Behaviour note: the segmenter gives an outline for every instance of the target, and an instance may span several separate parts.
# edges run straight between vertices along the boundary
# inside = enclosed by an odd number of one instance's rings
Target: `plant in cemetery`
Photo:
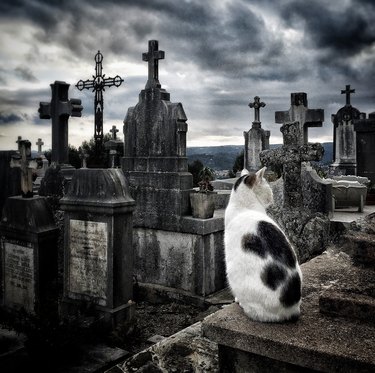
[[[199,177],[200,181],[198,183],[199,188],[199,192],[203,193],[207,193],[211,191],[213,191],[214,188],[211,182],[214,178],[214,170],[209,167],[206,166],[202,168],[202,169],[199,173]]]

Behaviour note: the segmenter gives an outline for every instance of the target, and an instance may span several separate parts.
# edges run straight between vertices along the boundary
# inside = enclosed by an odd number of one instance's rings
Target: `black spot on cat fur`
[[[273,290],[276,290],[279,285],[285,280],[287,273],[285,269],[281,266],[275,263],[270,263],[272,264],[267,265],[262,272],[261,277],[262,282],[268,287]]]
[[[260,237],[256,235],[249,234],[245,234],[242,238],[242,249],[246,252],[251,252],[258,255],[264,259],[267,253]]]
[[[251,188],[252,188],[255,182],[256,178],[256,174],[254,173],[249,173],[251,174],[244,175],[239,178],[235,183],[233,188],[236,192],[236,190],[243,180],[245,184]]]
[[[238,178],[234,185],[233,189],[235,190],[233,191],[236,191],[238,187],[241,183],[243,180],[247,175],[243,175],[245,176],[240,176],[242,177]]]
[[[258,224],[257,231],[258,237],[260,237],[264,251],[268,253],[275,259],[286,265],[291,268],[294,268],[296,264],[296,257],[294,252],[292,248],[282,232],[273,224],[268,222],[262,221]]]
[[[295,274],[291,276],[285,284],[280,297],[280,302],[286,307],[290,307],[297,303],[301,298],[301,281],[300,277],[298,273],[295,273]]]

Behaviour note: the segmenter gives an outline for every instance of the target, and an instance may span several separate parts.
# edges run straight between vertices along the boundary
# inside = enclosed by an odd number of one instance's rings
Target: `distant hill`
[[[236,158],[243,149],[243,145],[228,145],[224,146],[198,147],[188,147],[187,150],[188,163],[191,163],[196,160],[200,160],[203,164],[215,170],[231,170],[233,166],[234,162]],[[330,141],[330,143],[322,143],[325,150],[323,158],[320,163],[324,164],[328,164],[332,163],[333,145]],[[281,146],[281,144],[271,144],[270,147],[271,149],[276,148]]]

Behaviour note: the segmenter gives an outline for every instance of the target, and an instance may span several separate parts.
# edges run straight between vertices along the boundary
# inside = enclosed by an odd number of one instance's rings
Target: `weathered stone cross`
[[[95,126],[94,137],[97,150],[101,148],[103,141],[103,112],[104,108],[103,91],[105,91],[105,87],[109,87],[114,86],[119,87],[124,80],[118,75],[113,78],[105,78],[105,74],[102,73],[102,66],[103,56],[99,50],[95,56],[96,68],[96,73],[92,80],[79,80],[76,86],[81,92],[84,89],[92,89],[95,94],[94,106],[95,116]]]
[[[350,100],[350,95],[351,93],[355,93],[355,89],[350,89],[350,85],[346,85],[346,89],[345,90],[341,90],[341,94],[346,94],[346,106],[350,106],[351,105]]]
[[[260,159],[263,165],[267,166],[274,165],[283,167],[284,193],[284,201],[283,206],[287,209],[298,209],[303,207],[301,172],[301,163],[307,161],[317,161],[321,159],[324,153],[324,148],[320,143],[306,144],[300,145],[301,131],[301,127],[298,122],[291,122],[289,123],[284,123],[280,130],[282,132],[284,145],[279,148],[271,150],[265,150],[260,153]]]
[[[142,60],[148,62],[148,80],[146,84],[145,89],[154,88],[162,88],[158,79],[158,59],[165,59],[165,52],[158,50],[158,40],[150,40],[149,45],[148,52],[142,54]]]
[[[254,102],[250,102],[248,106],[251,108],[254,108],[254,122],[252,123],[259,123],[260,125],[260,109],[261,107],[265,107],[267,105],[263,102],[260,102],[260,98],[257,96],[254,97]]]
[[[116,140],[117,136],[116,134],[118,134],[116,133],[120,131],[115,127],[117,126],[113,125],[111,130],[110,131],[112,134],[112,139],[115,140]]]
[[[31,159],[31,142],[27,140],[19,140],[19,150],[20,154],[13,155],[11,159],[10,165],[11,169],[16,167],[21,169],[21,193],[23,198],[33,198],[33,184],[32,175],[33,169],[37,169],[37,162],[33,159]]]
[[[36,144],[38,147],[38,153],[41,154],[42,152],[42,145],[44,145],[44,143],[41,138],[38,138],[38,142],[37,140]]]
[[[76,117],[81,117],[82,106],[81,105],[81,100],[77,99],[68,99],[68,92],[70,84],[62,81],[55,81],[55,83],[51,84],[52,95],[52,99],[50,103],[44,102],[40,102],[39,113],[41,119],[52,119],[52,149],[51,162],[59,164],[68,164],[68,122],[69,116]]]
[[[17,143],[18,151],[20,151],[20,143],[22,139],[22,136],[18,136],[16,143]]]
[[[81,158],[82,163],[81,168],[87,168],[87,159],[89,156],[83,148],[79,149],[81,150],[79,156],[80,160]]]
[[[308,109],[307,94],[302,92],[297,93],[291,93],[291,108],[287,111],[275,111],[275,123],[283,123],[299,121],[301,128],[301,136],[298,142],[299,145],[308,144],[308,128],[313,127],[322,127],[322,123],[324,120],[324,109]]]

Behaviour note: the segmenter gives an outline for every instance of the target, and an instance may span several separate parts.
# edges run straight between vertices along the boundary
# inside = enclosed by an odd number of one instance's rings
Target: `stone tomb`
[[[163,288],[169,294],[176,294],[176,290],[182,294],[204,296],[219,290],[225,286],[225,274],[223,240],[224,221],[222,212],[217,211],[212,219],[192,219],[189,197],[193,190],[192,176],[188,171],[186,148],[187,119],[182,104],[170,102],[170,94],[162,89],[158,77],[158,61],[164,58],[164,52],[159,50],[157,40],[150,40],[148,52],[143,54],[143,60],[148,62],[148,78],[145,89],[141,91],[137,105],[128,109],[124,122],[124,156],[122,160],[122,168],[129,181],[130,191],[137,204],[135,212],[134,225],[135,276],[144,288]]]
[[[64,285],[62,307],[62,314],[77,313],[83,305],[93,305],[99,317],[104,317],[104,321],[107,326],[114,327],[120,322],[130,319],[133,313],[134,303],[132,303],[133,293],[133,262],[132,229],[133,223],[132,216],[135,202],[130,196],[126,179],[120,169],[82,169],[75,171],[68,193],[60,200],[61,208],[65,213],[64,218]]]
[[[43,197],[22,198],[21,196],[15,196],[7,199],[3,211],[0,226],[2,261],[2,290],[1,303],[3,307],[14,309],[24,309],[30,313],[43,315],[43,314],[57,311],[57,288],[56,284],[57,272],[57,240],[58,232],[49,206]]]

